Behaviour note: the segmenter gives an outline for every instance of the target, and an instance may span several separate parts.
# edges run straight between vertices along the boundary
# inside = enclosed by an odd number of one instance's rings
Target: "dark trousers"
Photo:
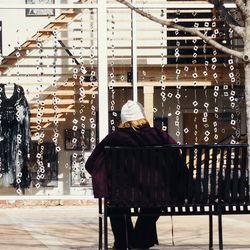
[[[131,217],[128,210],[120,209],[116,208],[108,211],[115,216],[110,216],[111,227],[114,235],[115,242],[114,247],[118,249],[126,249],[126,240],[128,243],[128,247],[139,248],[148,248],[157,244],[158,244],[158,240],[156,228],[156,222],[160,215],[141,216],[139,215],[137,219],[134,227],[132,223]],[[143,208],[140,212],[147,213],[153,213],[157,214],[158,209],[148,208]],[[125,214],[121,216],[115,214],[121,214],[121,213]]]

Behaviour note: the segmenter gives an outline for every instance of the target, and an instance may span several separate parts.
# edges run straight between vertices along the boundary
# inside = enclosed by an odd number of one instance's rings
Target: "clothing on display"
[[[43,142],[43,144],[39,144],[38,142],[31,142],[30,153],[29,166],[29,170],[31,178],[31,185],[35,186],[38,182],[44,187],[48,186],[52,187],[57,185],[58,177],[58,152],[56,151],[56,147],[54,143],[52,142]],[[41,176],[44,176],[39,178],[39,181],[37,178],[38,174],[41,174]],[[37,154],[39,154],[39,160],[38,162]]]
[[[29,117],[30,119],[28,103],[25,96],[24,91],[22,87],[16,84],[14,84],[13,94],[9,97],[7,97],[6,92],[6,88],[5,84],[0,84],[0,165],[1,181],[2,185],[7,186],[13,185],[16,187],[24,188],[29,186],[28,169],[28,162],[30,147],[30,141],[31,137],[30,134]]]

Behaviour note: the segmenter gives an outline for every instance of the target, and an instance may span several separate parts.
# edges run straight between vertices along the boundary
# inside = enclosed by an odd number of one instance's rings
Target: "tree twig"
[[[205,35],[197,29],[195,28],[184,27],[184,26],[176,24],[175,22],[167,20],[163,20],[152,15],[140,9],[135,7],[131,4],[125,0],[115,0],[120,3],[125,5],[130,9],[134,11],[144,17],[161,25],[171,27],[177,29],[177,30],[187,32],[196,35],[219,50],[223,52],[234,56],[238,58],[243,59],[243,52],[238,51],[228,48],[225,46],[219,43],[212,38]]]
[[[247,16],[247,12],[245,2],[244,4],[243,0],[234,0],[236,5],[240,11],[242,15],[243,19]]]
[[[219,0],[209,0],[210,3],[214,4],[215,8],[217,8],[219,11],[221,16],[232,30],[242,38],[245,39],[246,34],[245,33],[245,28],[241,26],[239,22],[237,22],[233,16],[231,14],[225,7],[223,1]]]

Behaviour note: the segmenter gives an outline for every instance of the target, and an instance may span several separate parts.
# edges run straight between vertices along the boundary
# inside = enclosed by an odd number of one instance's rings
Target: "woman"
[[[143,146],[152,145],[175,144],[177,142],[167,134],[159,129],[151,127],[146,119],[143,107],[140,103],[130,100],[125,104],[124,104],[121,110],[121,124],[116,131],[106,136],[96,147],[86,162],[86,168],[92,176],[94,195],[96,198],[107,197],[107,186],[106,173],[104,167],[104,146]],[[123,217],[116,216],[110,218],[112,230],[113,232],[115,241],[114,246],[115,249],[126,249],[126,225],[128,230],[129,246],[136,248],[148,248],[153,246],[158,243],[156,228],[156,222],[159,216],[139,216],[134,228],[130,217],[128,217],[126,223]]]

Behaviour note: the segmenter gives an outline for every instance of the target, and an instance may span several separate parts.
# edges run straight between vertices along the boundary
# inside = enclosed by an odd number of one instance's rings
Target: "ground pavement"
[[[90,206],[65,206],[43,207],[15,208],[4,208],[0,209],[0,250],[28,250],[32,249],[37,250],[43,250],[47,249],[54,250],[73,250],[98,249],[98,228],[97,207],[92,205]],[[175,250],[185,250],[208,249],[208,216],[191,216],[187,217],[173,217],[174,233],[174,238],[175,246],[172,245],[171,217],[161,217],[157,223],[160,245],[151,249],[156,250],[170,249]],[[239,215],[237,216],[223,216],[224,242],[224,249],[246,249],[250,250],[250,215]],[[218,249],[217,228],[217,222],[215,217],[214,223],[215,235],[214,233],[215,249]],[[108,239],[111,247],[113,242],[111,231]]]

